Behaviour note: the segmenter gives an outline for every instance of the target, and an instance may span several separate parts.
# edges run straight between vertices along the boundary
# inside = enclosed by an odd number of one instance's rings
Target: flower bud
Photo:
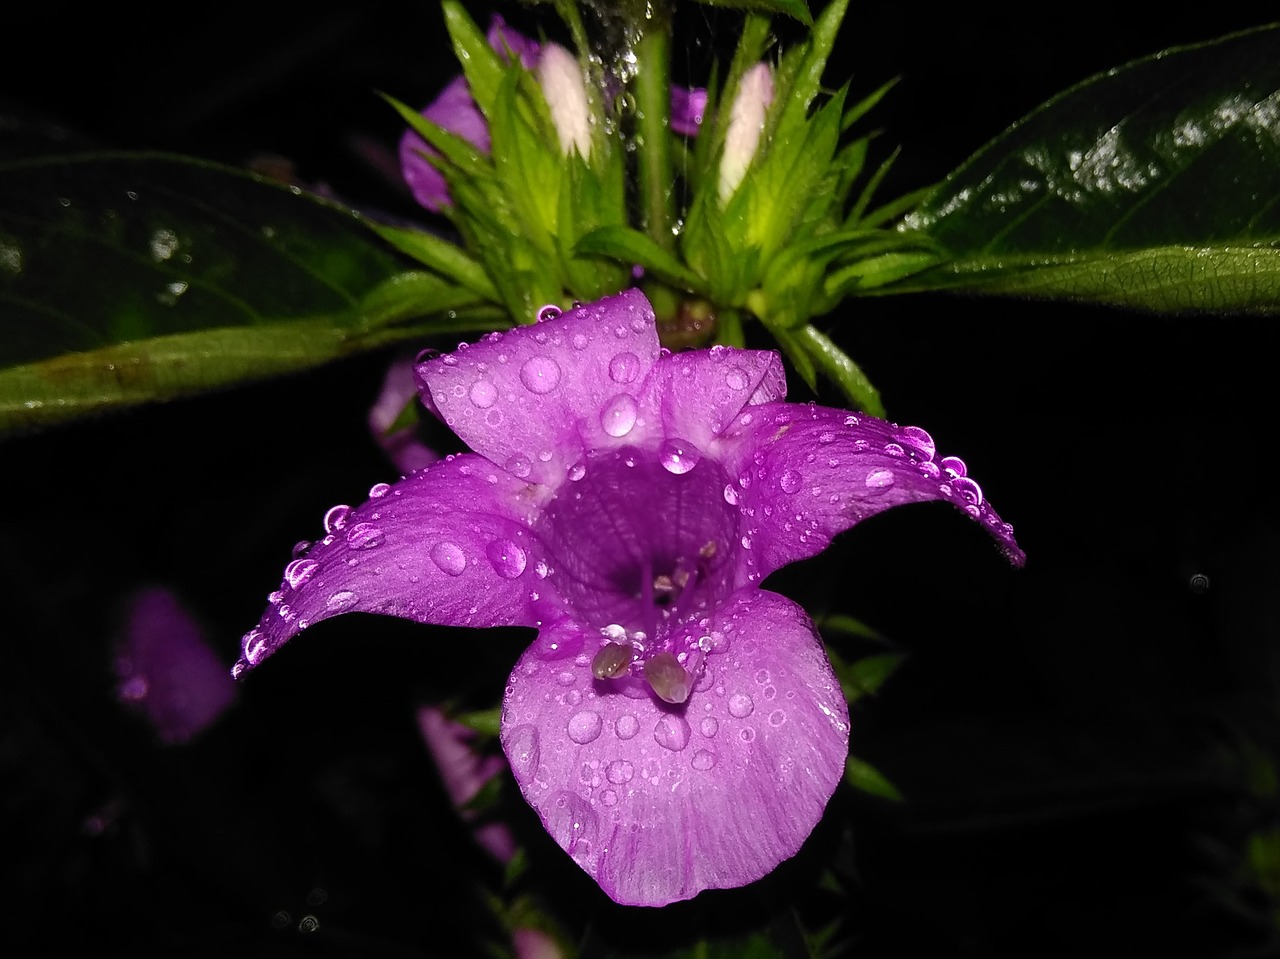
[[[774,85],[771,71],[768,65],[762,62],[747,70],[741,78],[736,96],[733,102],[720,165],[719,196],[722,204],[727,203],[741,182],[756,152],[763,129],[767,111],[774,97]]]
[[[536,69],[536,75],[550,110],[564,154],[568,155],[575,149],[584,158],[589,156],[591,148],[590,111],[583,74],[576,57],[560,45],[549,43],[542,48]]]

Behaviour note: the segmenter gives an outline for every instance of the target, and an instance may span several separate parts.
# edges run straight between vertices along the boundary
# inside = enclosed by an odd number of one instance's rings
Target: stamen
[[[688,699],[692,684],[691,678],[672,653],[665,651],[656,654],[644,664],[644,677],[659,697],[666,702],[674,704],[682,704]]]
[[[612,679],[620,676],[627,672],[632,661],[633,655],[633,646],[629,643],[607,643],[595,654],[591,666],[593,675],[597,679]]]

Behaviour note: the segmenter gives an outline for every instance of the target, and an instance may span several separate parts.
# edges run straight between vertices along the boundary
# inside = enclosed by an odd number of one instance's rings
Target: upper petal
[[[662,703],[638,683],[593,679],[589,664],[602,639],[594,634],[558,632],[555,645],[540,636],[513,671],[504,703],[502,742],[524,796],[560,845],[619,903],[657,906],[692,897],[704,889],[736,887],[756,880],[796,853],[815,825],[844,772],[849,732],[847,706],[810,622],[799,606],[775,594],[748,588],[728,598],[705,619],[689,624],[678,639],[710,648],[689,700],[679,708]]]
[[[447,85],[438,97],[422,111],[424,117],[444,129],[464,138],[486,154],[490,149],[490,137],[487,122],[472,98],[465,77],[457,76]],[[401,138],[399,152],[402,172],[406,182],[417,201],[430,210],[437,211],[450,204],[450,200],[444,175],[423,155],[434,152],[416,132],[409,130]]]
[[[673,86],[671,90],[670,119],[670,127],[674,132],[687,137],[697,136],[705,112],[708,96],[706,88],[686,88]]]
[[[646,376],[658,357],[659,347],[653,311],[640,291],[629,290],[536,324],[489,337],[458,352],[419,364],[417,372],[424,403],[436,412],[469,446],[527,482],[557,486],[580,461],[585,451],[637,443],[649,427],[638,400]]]
[[[542,578],[548,573],[544,546],[528,528],[541,506],[537,491],[478,456],[467,454],[446,459],[395,484],[378,484],[370,490],[370,499],[358,508],[335,507],[326,514],[324,538],[295,555],[259,624],[245,636],[237,673],[256,665],[307,626],[337,614],[356,611],[388,614],[423,623],[464,626],[536,625],[549,608],[558,608],[558,599]]]
[[[785,564],[820,553],[838,533],[883,510],[906,503],[940,500],[950,503],[974,518],[995,538],[1012,563],[1020,565],[1026,560],[1009,524],[1002,522],[958,457],[935,458],[935,445],[928,433],[918,427],[901,427],[866,415],[817,406],[775,403],[753,407],[742,414],[725,436],[725,469],[738,481],[734,496],[742,515],[744,553],[740,581],[754,582]]]

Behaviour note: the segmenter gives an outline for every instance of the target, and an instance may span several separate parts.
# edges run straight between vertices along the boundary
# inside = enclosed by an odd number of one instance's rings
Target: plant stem
[[[637,67],[635,89],[637,110],[635,131],[637,148],[641,203],[641,228],[663,248],[670,249],[673,245],[672,164],[669,125],[670,99],[669,69],[670,59],[669,17],[661,5],[655,5],[655,12],[645,25],[644,31],[636,45]]]

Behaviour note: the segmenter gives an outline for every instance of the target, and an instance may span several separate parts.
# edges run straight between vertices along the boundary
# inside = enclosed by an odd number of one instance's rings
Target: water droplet
[[[899,430],[897,436],[900,442],[914,450],[916,454],[925,460],[931,460],[936,453],[936,445],[930,434],[922,428],[913,426],[906,426]]]
[[[567,473],[568,479],[572,482],[577,482],[584,478],[586,474],[586,468],[583,463],[579,462],[574,464],[569,468]]]
[[[545,463],[549,462],[553,457],[553,453],[549,450],[543,450],[538,453],[538,458],[540,462]]]
[[[604,789],[600,795],[600,801],[603,806],[610,807],[617,804],[618,798],[616,791],[612,789]]]
[[[471,401],[477,408],[487,409],[493,406],[497,399],[498,393],[496,386],[488,380],[481,379],[474,382],[470,388],[469,395]]]
[[[586,349],[589,344],[588,338],[583,333],[578,333],[573,335],[571,342],[574,349],[581,351]]]
[[[576,743],[583,745],[590,743],[600,736],[603,726],[602,719],[598,712],[591,711],[582,711],[573,715],[568,722],[567,731],[570,739]]]
[[[763,668],[758,670],[755,676],[755,681],[760,685],[764,685],[769,683],[771,679],[771,675],[769,670]]]
[[[348,590],[341,590],[333,593],[326,602],[326,606],[329,611],[335,613],[345,611],[355,605],[358,600],[358,596],[355,592]]]
[[[332,534],[343,529],[351,510],[350,506],[341,504],[333,507],[326,512],[323,522],[326,533]]]
[[[801,476],[796,470],[787,470],[781,476],[779,480],[779,485],[783,492],[790,494],[795,493],[800,487],[803,481]]]
[[[829,432],[823,432],[819,437],[819,442],[823,445],[833,443],[836,437],[834,432],[827,431]]]
[[[981,488],[978,483],[966,476],[959,476],[954,479],[952,485],[971,506],[981,506],[984,498]]]
[[[746,743],[749,743],[753,741],[755,737],[755,730],[751,727],[744,727],[739,734],[741,740]]]
[[[749,379],[746,373],[738,367],[732,367],[725,373],[725,381],[729,388],[735,390],[743,390],[749,385]]]
[[[561,371],[557,362],[549,356],[535,356],[524,363],[520,372],[520,378],[525,387],[532,393],[540,395],[548,393],[555,389],[559,382]]]
[[[354,550],[361,549],[371,549],[381,545],[384,540],[385,536],[381,529],[370,523],[358,523],[351,527],[347,534],[347,547]]]
[[[623,785],[629,782],[633,778],[634,770],[632,763],[626,760],[615,760],[609,764],[606,770],[606,775],[609,781],[617,785]]]
[[[716,718],[711,716],[707,716],[700,722],[700,731],[702,735],[708,738],[714,737],[717,733],[720,726]]]
[[[672,438],[664,441],[661,445],[659,451],[660,462],[667,471],[676,475],[687,473],[695,467],[701,458],[701,453],[691,444],[684,440],[677,438]]]
[[[621,437],[627,435],[634,427],[638,414],[637,404],[633,397],[626,393],[616,395],[606,403],[601,414],[601,426],[607,434],[614,437]]]
[[[531,473],[532,465],[529,459],[521,454],[516,454],[506,461],[504,468],[513,475],[519,478],[525,478]]]
[[[879,489],[887,488],[893,484],[895,479],[893,471],[888,469],[877,469],[868,473],[865,479],[865,484],[868,488]]]
[[[689,742],[690,728],[686,720],[680,715],[667,714],[660,717],[653,730],[655,740],[662,747],[675,752],[683,750]]]
[[[623,740],[629,740],[635,736],[639,729],[639,723],[636,717],[631,714],[625,714],[616,721],[616,733],[618,737]]]
[[[738,505],[738,495],[737,491],[732,484],[728,484],[724,487],[723,496],[725,500],[729,505],[734,506]]]
[[[938,461],[939,467],[950,475],[953,479],[967,476],[967,467],[963,460],[958,457],[950,456],[945,457]]]
[[[533,779],[540,763],[540,747],[538,730],[532,725],[522,725],[511,732],[505,745],[514,775],[519,782],[526,783]]]
[[[503,577],[511,579],[519,576],[525,571],[527,560],[525,551],[518,545],[508,540],[496,540],[489,543],[485,550],[489,559],[495,570]]]
[[[692,757],[691,764],[693,768],[702,771],[711,769],[715,764],[715,756],[711,751],[704,749],[698,749]]]
[[[736,693],[730,697],[728,706],[730,714],[736,718],[744,718],[750,715],[754,709],[754,702],[751,696],[743,693]]]
[[[612,358],[609,364],[609,374],[612,380],[621,384],[628,384],[635,380],[640,370],[641,362],[638,356],[630,351],[619,353]]]
[[[744,534],[740,540],[741,546],[745,549],[749,550],[752,546],[752,539],[750,535]]]
[[[545,322],[559,318],[563,312],[559,306],[554,304],[547,304],[539,309],[536,316],[538,322]]]
[[[244,659],[251,665],[255,665],[263,658],[266,651],[267,640],[265,635],[255,628],[244,635],[242,639],[242,647]]]
[[[884,447],[885,453],[891,456],[900,457],[905,455],[905,451],[903,447],[896,443],[886,443]]]
[[[461,575],[466,569],[466,559],[465,555],[460,547],[450,542],[442,541],[430,549],[430,556],[434,563],[445,573],[452,576]]]
[[[307,559],[295,559],[286,566],[284,575],[292,588],[297,589],[312,577],[319,566],[318,561]]]

